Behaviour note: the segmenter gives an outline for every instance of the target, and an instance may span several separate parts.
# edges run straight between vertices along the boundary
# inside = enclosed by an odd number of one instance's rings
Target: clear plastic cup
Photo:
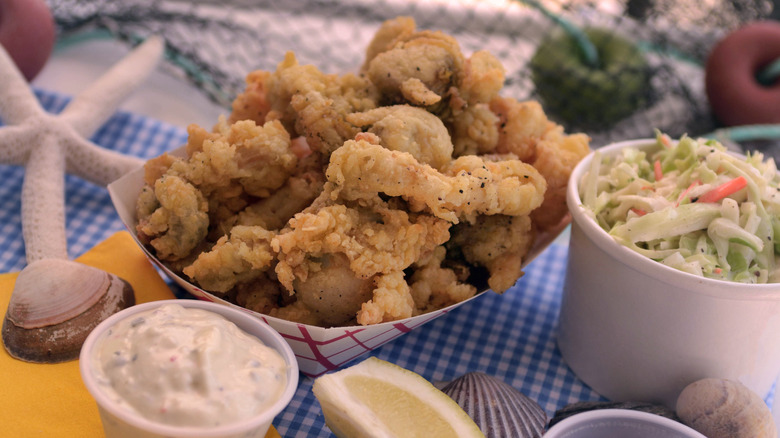
[[[688,426],[662,416],[646,412],[623,409],[602,409],[576,414],[561,421],[549,429],[543,438],[600,438],[609,437],[632,438],[707,438]]]
[[[273,420],[289,403],[297,388],[299,371],[296,359],[290,347],[279,334],[259,319],[243,311],[219,304],[197,300],[182,299],[157,301],[136,305],[115,314],[97,326],[86,339],[80,354],[80,370],[83,381],[87,389],[96,401],[105,433],[108,438],[150,438],[154,437],[185,438],[237,438],[264,437],[269,429]],[[258,338],[267,346],[277,351],[287,363],[287,385],[280,398],[267,409],[248,419],[212,428],[173,426],[151,421],[117,403],[102,390],[95,377],[92,358],[95,348],[99,346],[107,331],[118,322],[168,303],[175,303],[187,308],[196,308],[206,310],[221,315],[234,323],[243,331]]]

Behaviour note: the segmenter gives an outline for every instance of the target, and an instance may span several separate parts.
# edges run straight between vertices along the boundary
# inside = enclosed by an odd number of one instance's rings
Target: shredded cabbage
[[[627,147],[614,157],[603,156],[597,149],[589,168],[580,183],[580,195],[586,212],[619,243],[670,267],[699,276],[745,283],[780,282],[780,243],[776,237],[780,231],[780,178],[774,160],[756,152],[740,157],[730,153],[718,141],[684,136],[674,143],[667,135],[656,132],[657,149],[645,151]]]

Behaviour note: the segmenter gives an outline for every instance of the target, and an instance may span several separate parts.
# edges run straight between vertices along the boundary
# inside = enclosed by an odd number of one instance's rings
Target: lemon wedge
[[[356,365],[318,378],[313,383],[313,391],[322,408],[326,424],[338,438],[374,437],[378,438],[403,437],[447,438],[460,437],[485,437],[477,425],[455,401],[435,387],[420,375],[388,362],[372,357]]]

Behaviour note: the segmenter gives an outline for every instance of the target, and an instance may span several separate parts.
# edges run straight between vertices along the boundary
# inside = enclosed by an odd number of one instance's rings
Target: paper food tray
[[[334,369],[424,324],[437,318],[459,306],[468,302],[485,292],[481,291],[472,298],[439,310],[409,318],[375,325],[326,328],[293,322],[258,313],[228,302],[199,288],[173,272],[155,257],[137,238],[136,225],[135,204],[144,184],[143,180],[144,170],[140,168],[109,184],[108,190],[113,203],[122,221],[133,237],[152,262],[174,281],[197,298],[235,307],[245,311],[263,320],[282,335],[290,345],[296,356],[301,372],[308,376],[316,377]],[[538,236],[535,244],[524,261],[524,267],[546,248],[569,223],[569,215],[553,230]],[[184,156],[184,146],[170,153],[176,156]]]

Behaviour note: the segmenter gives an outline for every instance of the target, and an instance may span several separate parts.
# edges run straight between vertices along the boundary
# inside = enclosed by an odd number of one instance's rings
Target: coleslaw
[[[666,134],[656,132],[656,149],[624,148],[616,157],[605,156],[597,150],[579,186],[581,199],[587,213],[619,243],[647,257],[679,270],[704,277],[746,283],[780,282],[780,271],[778,262],[780,229],[780,180],[774,160],[756,152],[743,156],[730,153],[721,143],[711,139],[696,139],[685,136],[674,142]]]

